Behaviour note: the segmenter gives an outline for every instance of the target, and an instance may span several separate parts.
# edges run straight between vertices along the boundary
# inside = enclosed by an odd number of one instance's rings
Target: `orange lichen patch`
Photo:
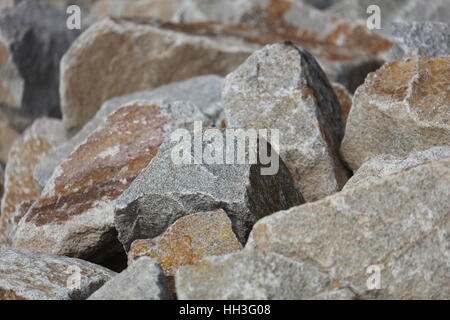
[[[350,95],[344,87],[337,85],[333,85],[333,89],[338,99],[340,104],[340,108],[341,120],[344,126],[346,124],[348,116],[349,113],[352,105],[352,99]]]
[[[136,240],[131,246],[129,254],[129,261],[130,263],[140,257],[147,256],[154,259],[161,264],[161,266],[167,276],[173,276],[178,268],[185,265],[191,265],[196,263],[206,256],[215,255],[222,255],[237,251],[242,248],[231,228],[231,223],[225,212],[219,210],[217,211],[192,214],[181,218],[174,223],[163,235],[154,239],[146,240]]]
[[[50,223],[61,223],[74,216],[79,215],[93,208],[101,201],[110,201],[116,199],[131,183],[135,178],[148,164],[155,155],[164,138],[165,133],[164,126],[168,121],[167,116],[162,114],[160,106],[152,105],[130,105],[119,109],[107,118],[103,126],[89,136],[85,143],[79,146],[60,167],[61,173],[54,180],[54,190],[46,196],[40,199],[31,209],[27,217],[27,222],[31,221],[38,226]]]

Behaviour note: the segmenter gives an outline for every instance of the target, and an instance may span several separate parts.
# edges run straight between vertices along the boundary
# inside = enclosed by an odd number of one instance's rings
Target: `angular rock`
[[[153,260],[147,257],[142,257],[135,262],[130,266],[119,274],[110,280],[103,286],[92,294],[88,300],[169,300],[174,298],[169,290],[167,281],[159,265]]]
[[[82,30],[69,30],[66,26],[67,15],[65,11],[39,0],[23,0],[13,7],[5,8],[0,13],[0,32],[4,48],[0,52],[7,48],[12,60],[8,59],[7,63],[0,68],[0,82],[7,82],[14,90],[10,91],[16,103],[28,114],[35,118],[46,116],[61,117],[59,93],[59,64],[61,58],[75,38],[80,34]]]
[[[450,57],[442,58],[413,57],[387,64],[375,73],[369,75],[364,83],[357,91],[354,96],[352,110],[347,121],[345,136],[341,148],[341,154],[354,172],[366,161],[376,155],[387,154],[403,157],[412,152],[428,149],[434,146],[450,146]]]
[[[361,298],[398,299],[450,299],[450,289],[448,285],[450,247],[449,243],[450,229],[450,196],[449,192],[450,174],[450,158],[415,167],[401,173],[351,188],[317,202],[304,205],[274,214],[261,220],[253,227],[251,247],[278,253],[301,262],[308,262],[318,267],[342,284],[347,283],[349,288]],[[381,290],[369,290],[366,284],[373,272],[368,273],[370,266],[377,267],[381,280]]]
[[[425,56],[432,58],[442,56],[450,56],[450,24],[438,22],[411,22],[409,23],[394,23],[392,26],[392,37],[395,44],[393,48],[387,55],[387,61],[400,60],[407,57],[418,56]]]
[[[80,300],[85,299],[115,275],[115,273],[105,268],[82,260],[59,256],[45,254],[19,249],[0,248],[0,300]]]
[[[258,142],[245,144],[244,138],[249,132],[220,131],[219,129],[211,129],[206,131],[203,136],[201,128],[196,124],[193,131],[179,131],[161,146],[156,156],[131,185],[118,199],[115,205],[115,226],[119,234],[119,239],[127,250],[135,239],[153,238],[161,234],[178,219],[192,213],[223,209],[231,219],[233,230],[241,243],[244,243],[252,226],[259,218],[272,213],[304,202],[288,170],[276,153],[262,137]],[[264,151],[272,151],[269,161],[262,163],[263,156],[269,154]],[[194,143],[196,148],[191,148],[191,136],[196,136]],[[237,135],[239,139],[232,139]]]
[[[369,160],[363,164],[347,183],[343,189],[352,188],[362,183],[364,183],[378,179],[401,172],[410,168],[426,163],[439,160],[446,158],[450,158],[450,147],[434,147],[427,150],[413,153],[404,158],[397,157],[390,155],[379,155]]]
[[[352,96],[344,86],[338,83],[332,82],[334,83],[331,83],[333,89],[338,99],[340,107],[340,119],[343,125],[345,126],[347,121],[348,115],[349,114],[351,109],[353,96]]]
[[[99,262],[123,251],[117,240],[113,222],[113,203],[157,153],[160,145],[168,134],[175,129],[197,120],[207,120],[194,105],[180,102],[170,104],[159,101],[139,100],[126,104],[109,115],[102,124],[59,165],[46,185],[40,197],[20,222],[14,241],[15,246],[43,252],[70,256]]]
[[[316,61],[307,51],[292,44],[274,44],[257,51],[242,65],[226,77],[223,89],[223,96],[227,126],[235,128],[278,129],[280,133],[280,155],[292,174],[306,201],[314,201],[341,190],[347,179],[347,172],[338,157],[339,147],[344,131],[340,116],[339,102],[326,76]]]
[[[177,269],[185,265],[193,265],[206,256],[223,255],[243,249],[232,230],[231,222],[226,214],[223,210],[217,210],[215,211],[191,214],[179,219],[172,225],[160,236],[153,239],[137,240],[132,243],[128,256],[128,264],[130,265],[137,259],[143,256],[148,256],[161,264],[161,267],[167,277],[173,277]]]
[[[73,137],[65,143],[58,147],[56,151],[42,160],[36,168],[34,176],[36,181],[39,185],[44,186],[57,166],[81,143],[85,140],[88,135],[97,128],[102,121],[111,113],[128,102],[138,100],[151,100],[158,99],[167,102],[184,101],[191,102],[199,108],[202,113],[212,121],[216,121],[223,110],[223,106],[221,98],[221,90],[223,78],[215,75],[205,75],[159,87],[153,90],[138,92],[112,99],[104,103],[100,109],[92,119]]]
[[[15,141],[10,151],[5,171],[5,192],[1,204],[0,235],[1,233],[9,244],[19,221],[14,218],[15,213],[19,208],[22,201],[33,201],[39,198],[41,190],[34,182],[33,175],[34,168],[41,159],[50,153],[60,144],[65,140],[65,132],[61,120],[46,118],[36,120],[31,127],[25,131],[21,137]]]
[[[178,270],[176,277],[176,286],[178,299],[183,300],[290,300],[305,299],[313,296],[330,286],[331,282],[330,278],[318,269],[307,264],[297,262],[277,254],[256,250],[244,250],[242,251],[224,256],[208,257],[195,265],[183,267]]]
[[[67,130],[72,133],[76,132],[91,118],[106,100],[118,96],[142,90],[148,90],[162,85],[200,75],[209,74],[225,75],[239,65],[252,51],[254,47],[239,40],[228,37],[218,37],[208,36],[204,29],[199,26],[198,31],[187,28],[161,24],[149,19],[108,19],[97,23],[83,34],[63,57],[61,64],[61,91],[63,117]]]

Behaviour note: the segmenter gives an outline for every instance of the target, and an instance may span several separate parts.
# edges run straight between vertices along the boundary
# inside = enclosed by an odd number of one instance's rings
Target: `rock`
[[[104,18],[114,16],[118,17],[121,16],[127,16],[131,17],[135,16],[146,17],[153,17],[165,20],[170,20],[181,1],[182,0],[137,0],[133,1],[113,0],[98,0],[92,8],[91,13],[98,18]]]
[[[80,300],[85,299],[115,275],[115,273],[105,268],[82,260],[59,256],[45,254],[19,249],[0,248],[0,300]]]
[[[450,289],[448,285],[449,266],[450,206],[449,187],[450,179],[450,158],[415,167],[398,174],[350,188],[317,202],[307,204],[274,214],[261,220],[254,226],[251,236],[251,246],[267,251],[278,253],[301,262],[307,262],[317,266],[341,284],[347,284],[360,298],[399,299],[449,299]],[[375,271],[381,278],[381,288],[377,290],[366,285]]]
[[[7,162],[9,152],[15,140],[19,136],[19,132],[15,129],[11,123],[9,118],[5,112],[0,108],[0,162],[5,163]]]
[[[142,90],[149,90],[162,85],[200,75],[209,74],[225,75],[239,65],[252,51],[253,46],[244,43],[238,39],[201,35],[207,32],[201,27],[194,30],[153,22],[149,19],[109,19],[97,23],[84,33],[63,57],[61,64],[61,89],[63,120],[69,132],[76,133],[89,119],[93,117],[104,101],[114,97]]]
[[[140,100],[152,100],[157,99],[169,102],[184,101],[191,102],[199,108],[202,113],[212,121],[216,121],[223,110],[223,106],[221,96],[221,90],[223,78],[215,75],[205,75],[159,87],[153,90],[138,92],[112,99],[104,103],[100,109],[92,119],[73,137],[65,143],[58,147],[56,151],[44,158],[36,168],[34,176],[37,183],[42,186],[47,182],[55,169],[79,144],[83,142],[90,133],[95,130],[98,126],[107,116],[118,108],[131,101]]]
[[[4,171],[3,166],[0,165],[0,199],[2,198],[4,190]],[[1,214],[1,210],[0,212]]]
[[[319,9],[326,9],[338,3],[343,0],[302,0],[306,3],[315,7]]]
[[[434,146],[449,146],[450,124],[450,57],[442,58],[413,57],[387,64],[375,73],[369,75],[364,84],[357,91],[354,96],[352,110],[347,121],[345,136],[341,148],[341,154],[355,172],[364,162],[373,157],[382,154],[387,154],[403,157],[412,152],[428,149]]]
[[[6,41],[0,30],[0,103],[6,104],[12,106],[16,108],[20,108],[22,100],[24,89],[24,80],[20,74],[13,60],[13,56],[12,56]]]
[[[159,237],[152,239],[137,240],[132,243],[128,256],[128,264],[131,265],[136,260],[143,256],[147,256],[159,262],[164,272],[167,277],[174,277],[176,270],[182,266],[187,265],[193,265],[206,256],[219,255],[224,255],[243,249],[232,230],[231,222],[226,214],[223,210],[217,210],[215,211],[191,214],[179,219],[172,225]]]
[[[13,218],[22,201],[33,201],[39,198],[41,190],[34,182],[33,176],[33,172],[36,165],[41,159],[54,150],[54,148],[65,140],[64,128],[61,121],[56,119],[42,118],[35,121],[31,127],[25,131],[23,135],[15,141],[10,151],[5,172],[5,190],[1,205],[0,233],[9,244],[19,221]]]
[[[450,24],[437,22],[413,22],[409,23],[394,23],[392,27],[393,29],[392,34],[395,45],[387,55],[387,60],[390,61],[400,60],[407,57],[418,56],[426,56],[432,58],[442,56],[450,56]]]
[[[340,107],[340,119],[345,128],[345,126],[347,121],[348,115],[351,109],[353,96],[352,96],[344,86],[338,83],[332,82],[334,83],[331,83],[333,89],[338,99]]]
[[[315,201],[340,190],[348,179],[346,171],[338,157],[339,147],[344,131],[340,118],[339,102],[326,76],[316,61],[306,50],[291,44],[277,44],[268,46],[256,52],[242,65],[226,77],[223,89],[223,96],[227,126],[235,128],[278,129],[280,133],[280,156],[286,164],[306,201]]]
[[[0,72],[1,82],[7,81],[13,88],[11,92],[15,102],[28,114],[35,118],[46,116],[56,117],[61,116],[59,94],[59,64],[62,56],[76,37],[80,34],[82,30],[69,30],[66,26],[67,15],[65,11],[39,0],[23,0],[13,7],[3,9],[0,13],[0,32],[4,48],[0,50],[4,52],[6,47],[11,57],[7,61],[6,65],[3,65]],[[15,65],[11,67],[11,58]]]
[[[169,291],[167,281],[159,265],[153,260],[147,257],[142,257],[118,275],[113,278],[98,290],[93,293],[89,298],[89,300],[169,300],[173,298],[171,292]]]
[[[119,234],[119,239],[127,250],[135,239],[153,238],[160,235],[178,219],[192,213],[223,209],[232,221],[233,230],[241,243],[245,242],[252,225],[260,218],[271,213],[305,202],[296,188],[290,173],[282,161],[262,136],[260,141],[243,145],[245,136],[251,137],[251,131],[236,132],[232,130],[223,131],[212,129],[202,132],[197,123],[194,127],[194,131],[178,131],[160,147],[158,153],[152,161],[118,199],[115,208],[115,226]],[[261,161],[270,149],[272,153],[265,166]],[[191,138],[195,135],[195,153],[191,148]]]
[[[187,103],[166,103],[159,101],[138,100],[126,104],[112,113],[57,168],[46,185],[39,200],[33,205],[21,221],[14,240],[14,246],[32,250],[75,257],[99,263],[123,250],[117,240],[113,222],[113,203],[156,154],[165,137],[173,130],[196,120],[207,120],[194,105]]]
[[[344,189],[355,187],[362,183],[364,183],[378,179],[401,172],[410,168],[426,163],[450,157],[450,147],[434,147],[427,150],[412,153],[406,157],[402,158],[389,155],[380,155],[373,158],[364,163],[363,164],[347,183],[344,187]]]
[[[325,291],[309,299],[310,300],[352,300],[356,299],[356,295],[349,289],[347,288],[344,288],[340,289],[336,289]]]
[[[183,267],[178,270],[176,277],[176,286],[178,299],[183,300],[293,300],[304,299],[315,295],[330,286],[331,281],[329,277],[318,269],[307,264],[297,262],[277,254],[255,250],[242,250],[244,251],[223,256],[207,257],[195,265]]]

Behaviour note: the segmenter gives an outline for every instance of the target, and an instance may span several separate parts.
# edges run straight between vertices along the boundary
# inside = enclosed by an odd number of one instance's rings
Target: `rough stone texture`
[[[142,257],[126,269],[109,281],[103,286],[89,297],[89,300],[168,300],[173,298],[168,286],[167,281],[159,264],[147,257]]]
[[[389,155],[379,155],[369,160],[363,164],[347,183],[343,189],[352,188],[362,183],[378,179],[395,174],[413,167],[426,163],[446,158],[450,158],[450,147],[434,147],[427,150],[412,153],[406,157],[402,158]]]
[[[326,76],[316,61],[307,51],[292,44],[274,44],[257,51],[242,65],[226,77],[223,90],[223,96],[227,126],[237,128],[276,129],[280,130],[280,156],[286,164],[307,201],[315,201],[340,190],[347,180],[347,173],[338,157],[339,147],[344,131],[340,118],[339,102]]]
[[[24,81],[18,70],[13,60],[9,47],[0,31],[0,102],[6,104],[19,108],[21,104],[23,95],[24,87]]]
[[[80,300],[85,299],[96,290],[115,275],[115,273],[105,268],[82,260],[59,256],[45,254],[19,249],[0,248],[0,300]],[[80,286],[76,288],[76,281],[80,279]],[[75,275],[78,270],[80,273],[80,278]]]
[[[9,152],[15,140],[19,135],[18,131],[14,128],[5,112],[0,108],[0,161],[6,164],[8,157]]]
[[[57,148],[55,152],[44,158],[36,168],[34,176],[37,183],[42,186],[47,182],[55,169],[79,144],[83,142],[90,133],[95,130],[98,126],[107,116],[118,108],[131,101],[140,100],[151,100],[158,99],[167,102],[184,101],[191,102],[199,108],[202,113],[212,121],[216,121],[223,109],[221,94],[221,90],[223,78],[215,75],[205,75],[159,87],[153,90],[137,92],[112,99],[104,103],[100,109],[92,119],[73,137]]]
[[[428,149],[434,146],[450,146],[450,57],[442,58],[413,57],[384,65],[378,72],[370,74],[363,85],[357,89],[353,101],[353,105],[347,123],[345,135],[341,149],[341,153],[354,172],[365,162],[372,157],[382,154],[390,154],[394,156],[405,156],[412,152]]]
[[[30,209],[21,221],[14,240],[15,246],[33,250],[76,257],[97,262],[122,249],[117,240],[113,222],[113,202],[132,182],[142,169],[146,167],[158,151],[159,146],[171,131],[197,120],[201,121],[206,119],[194,105],[180,102],[170,104],[159,101],[139,100],[126,104],[108,116],[103,123],[80,144],[74,152],[60,164],[45,187],[40,198]]]
[[[182,0],[136,0],[132,1],[114,0],[99,0],[93,5],[91,12],[95,17],[100,18],[115,16],[128,16],[153,17],[165,20],[170,20],[181,1]]]
[[[289,259],[277,254],[255,250],[244,250],[237,253],[230,254],[225,256],[207,257],[194,266],[181,267],[178,271],[176,277],[176,286],[178,298],[182,300],[289,300],[304,299],[315,295],[330,286],[331,282],[330,278],[315,267]]]
[[[93,117],[104,101],[114,97],[142,90],[148,90],[162,85],[200,75],[209,74],[225,75],[238,66],[252,51],[254,47],[239,40],[228,37],[216,37],[205,35],[205,28],[199,27],[194,30],[157,23],[149,19],[133,19],[108,19],[97,23],[79,37],[64,56],[61,63],[61,91],[63,119],[68,131],[75,134],[89,119]],[[193,34],[196,30],[198,34]]]
[[[432,58],[442,56],[450,56],[450,24],[437,22],[411,22],[409,23],[394,23],[392,26],[392,37],[395,45],[387,55],[387,60],[392,61],[414,56],[426,56]]]
[[[448,186],[450,182],[450,159],[445,159],[412,168],[401,173],[348,189],[320,201],[293,208],[289,210],[274,214],[261,220],[254,226],[249,247],[257,247],[264,250],[278,253],[299,261],[311,263],[328,272],[330,276],[342,284],[348,283],[353,291],[361,298],[430,299],[450,299],[449,279],[450,271],[449,259],[450,251],[449,241],[450,233],[450,195]],[[365,284],[371,274],[366,274],[367,268],[373,264],[381,267],[381,289],[369,291]]]
[[[0,13],[0,32],[3,43],[8,49],[14,63],[16,72],[11,73],[11,64],[6,70],[2,67],[0,73],[1,81],[7,81],[16,89],[12,91],[15,102],[20,104],[22,109],[35,118],[43,116],[51,116],[56,117],[61,115],[58,89],[59,85],[59,64],[62,56],[76,37],[80,34],[82,30],[69,30],[66,26],[67,15],[65,11],[39,0],[24,0],[15,6],[3,9]],[[23,81],[23,88],[10,81],[11,79],[17,82]],[[17,71],[20,76],[18,80]]]
[[[121,242],[127,250],[135,239],[153,238],[161,234],[178,219],[192,213],[223,209],[231,219],[234,231],[240,242],[244,244],[252,226],[259,218],[272,213],[304,202],[294,183],[289,171],[273,149],[263,140],[256,142],[274,153],[272,164],[279,159],[279,167],[277,172],[264,172],[272,170],[260,162],[263,152],[253,144],[237,145],[236,140],[226,139],[225,132],[215,129],[199,143],[194,142],[197,150],[201,147],[204,152],[200,154],[191,150],[183,150],[183,155],[187,161],[181,165],[172,156],[180,153],[180,149],[189,143],[193,135],[202,135],[201,130],[194,128],[194,132],[188,131],[173,137],[161,146],[157,155],[128,188],[117,200],[115,210],[115,224]],[[245,161],[237,161],[235,152],[233,161],[225,163],[226,145],[230,146],[245,156]],[[204,155],[211,156],[215,149],[217,153],[214,164],[208,164],[200,158]],[[251,154],[255,155],[254,162],[249,160]]]
[[[353,96],[352,96],[344,86],[338,83],[331,83],[332,87],[338,99],[340,107],[340,119],[343,125],[345,126],[347,121],[348,115],[351,109]]]
[[[23,135],[15,141],[10,151],[8,160],[5,171],[5,192],[1,204],[0,232],[7,244],[9,244],[19,221],[14,218],[14,214],[19,208],[22,201],[32,201],[38,199],[40,194],[41,190],[34,182],[33,176],[33,172],[36,165],[41,159],[54,150],[54,148],[65,140],[65,133],[63,125],[60,120],[46,118],[42,118],[35,121],[31,127],[25,131]]]
[[[157,261],[161,266],[166,276],[173,277],[178,268],[185,265],[192,265],[196,263],[206,256],[223,255],[243,249],[232,230],[231,222],[226,214],[223,210],[217,210],[215,211],[191,214],[179,219],[172,225],[160,236],[153,239],[137,240],[132,243],[128,256],[128,264],[130,265],[137,259],[143,256],[147,256]]]
[[[344,288],[340,289],[334,289],[322,292],[317,295],[310,298],[308,299],[311,300],[351,300],[356,299],[356,295],[349,289],[347,288]]]

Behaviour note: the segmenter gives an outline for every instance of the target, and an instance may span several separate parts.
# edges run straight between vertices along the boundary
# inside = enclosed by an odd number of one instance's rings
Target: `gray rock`
[[[344,187],[344,189],[356,187],[361,183],[372,182],[377,179],[389,176],[419,165],[430,162],[450,157],[450,147],[434,147],[427,150],[413,153],[404,158],[392,156],[393,155],[382,155],[374,157],[363,164],[347,183]]]
[[[176,275],[176,287],[178,298],[182,300],[288,300],[305,299],[313,296],[330,286],[331,279],[317,268],[305,263],[300,263],[277,254],[258,250],[247,250],[223,256],[215,256],[207,257],[195,265],[180,268]]]
[[[450,235],[450,195],[449,191],[450,177],[450,158],[414,167],[401,173],[348,189],[319,201],[276,213],[259,221],[253,228],[251,246],[267,251],[278,253],[301,262],[308,262],[329,273],[330,277],[349,288],[361,298],[398,299],[450,299],[450,289],[448,285],[450,247],[449,243]],[[381,277],[380,287],[368,287],[367,284],[373,284],[374,270]]]
[[[400,60],[407,57],[416,56],[426,56],[431,58],[450,55],[450,24],[438,22],[411,22],[409,23],[394,23],[392,26],[392,37],[395,44],[393,48],[387,55],[386,61]]]
[[[221,98],[221,90],[223,78],[215,75],[205,75],[159,87],[153,90],[138,92],[111,99],[104,103],[100,109],[92,119],[73,137],[68,141],[57,148],[55,152],[43,159],[36,168],[34,174],[35,181],[43,187],[52,174],[55,169],[79,144],[83,142],[90,133],[95,130],[104,119],[118,108],[131,101],[140,100],[153,100],[157,99],[166,102],[184,101],[192,103],[198,107],[200,111],[212,121],[216,121],[223,111],[223,106]]]
[[[286,164],[307,201],[317,200],[340,190],[347,180],[347,173],[338,156],[338,152],[344,129],[340,117],[340,104],[326,76],[314,58],[305,50],[292,44],[276,44],[266,46],[249,57],[244,64],[227,76],[224,84],[223,93],[227,126],[235,128],[278,129],[280,133],[280,156]]]
[[[450,57],[442,58],[412,57],[386,64],[378,71],[369,75],[366,79],[364,85],[360,86],[354,96],[352,108],[347,120],[345,136],[342,143],[341,152],[344,159],[354,172],[366,161],[375,156],[383,154],[404,157],[411,153],[428,149],[434,146],[450,146],[450,89]]]
[[[163,272],[158,263],[147,257],[141,257],[130,266],[119,274],[110,280],[103,286],[89,297],[89,300],[168,300],[173,298],[172,294],[168,288],[168,284]]]
[[[59,65],[61,58],[72,42],[80,34],[82,30],[69,30],[66,26],[67,15],[65,11],[48,4],[40,0],[23,0],[15,6],[3,9],[0,13],[0,33],[5,45],[9,50],[16,69],[23,81],[23,88],[21,96],[16,99],[23,110],[34,118],[45,116],[60,117],[59,80]],[[10,73],[0,72],[1,75],[6,77],[7,82],[9,78]],[[16,75],[13,79],[17,79],[17,74]]]
[[[339,289],[335,289],[322,292],[317,295],[310,298],[309,300],[352,300],[356,298],[357,297],[350,289],[346,288],[341,288]]]
[[[225,132],[215,129],[204,135],[203,143],[194,142],[200,153],[191,149],[192,131],[179,131],[163,144],[155,157],[134,181],[128,189],[124,191],[115,204],[115,225],[119,235],[119,239],[127,250],[132,242],[137,239],[153,238],[161,234],[180,217],[193,213],[218,209],[223,209],[231,219],[233,228],[240,242],[244,243],[253,224],[260,218],[273,212],[303,203],[303,198],[297,190],[288,170],[274,150],[270,158],[270,165],[261,165],[261,159],[266,153],[258,150],[254,144],[242,145],[244,131],[237,143],[231,139],[231,131],[227,130],[228,139]],[[237,151],[232,159],[225,164],[225,155],[231,153],[226,151],[226,145],[233,147]],[[200,128],[194,128],[194,137],[203,134]],[[258,144],[272,151],[265,141],[261,139]],[[245,156],[245,161],[236,158],[236,153]],[[203,155],[209,156],[201,161]],[[184,159],[178,159],[181,153]],[[249,161],[249,157],[258,161]]]
[[[0,300],[80,300],[85,299],[115,275],[115,273],[103,267],[81,260],[60,256],[44,254],[20,249],[14,249],[0,248]]]

